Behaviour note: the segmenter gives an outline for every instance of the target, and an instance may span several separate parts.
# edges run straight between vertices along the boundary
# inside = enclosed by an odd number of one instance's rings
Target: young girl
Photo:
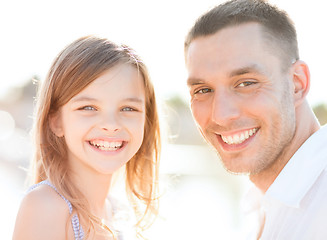
[[[155,215],[157,206],[158,159],[160,144],[158,119],[154,91],[144,64],[134,52],[125,46],[119,46],[105,39],[89,36],[77,40],[69,45],[57,56],[39,93],[34,132],[35,137],[34,176],[34,184],[23,199],[17,218],[13,238],[15,240],[42,239],[53,240],[68,239],[122,239],[123,232],[115,228],[115,217],[118,211],[117,202],[108,197],[111,187],[113,174],[125,164],[127,194],[136,213],[138,229],[143,229]]]

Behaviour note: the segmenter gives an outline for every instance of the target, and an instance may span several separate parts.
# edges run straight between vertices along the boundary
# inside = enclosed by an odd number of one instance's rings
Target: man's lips
[[[229,145],[236,145],[241,144],[250,138],[255,135],[259,128],[251,128],[253,129],[249,129],[242,131],[240,131],[236,133],[230,134],[220,134],[220,136],[223,142]]]

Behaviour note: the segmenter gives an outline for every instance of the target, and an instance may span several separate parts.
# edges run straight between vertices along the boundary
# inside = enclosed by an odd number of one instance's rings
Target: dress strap
[[[79,219],[77,214],[74,214],[71,220],[75,238],[75,240],[83,240],[84,238],[84,232],[81,226],[80,225]],[[69,209],[69,213],[72,214],[73,209],[72,205],[69,200],[66,199],[57,189],[49,180],[45,180],[43,181],[38,183],[30,187],[27,192],[29,192],[41,185],[47,185],[49,186],[56,191],[59,196],[67,203]]]

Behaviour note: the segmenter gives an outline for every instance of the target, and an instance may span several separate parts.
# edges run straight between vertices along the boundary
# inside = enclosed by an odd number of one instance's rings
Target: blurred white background
[[[170,131],[165,132],[161,172],[167,186],[161,205],[161,217],[149,233],[152,239],[241,239],[238,235],[242,224],[240,200],[248,184],[246,177],[234,176],[226,172],[222,167],[216,154],[203,142],[196,129],[187,106],[188,94],[185,82],[187,77],[184,65],[183,44],[185,35],[196,19],[207,10],[224,1],[218,0],[184,1],[168,0],[164,1],[128,0],[113,1],[105,0],[84,1],[70,0],[45,1],[37,0],[26,0],[0,1],[1,42],[0,50],[0,188],[2,195],[0,202],[0,225],[1,239],[10,239],[18,207],[25,190],[24,181],[31,152],[31,146],[28,133],[31,127],[35,87],[31,83],[31,78],[43,79],[53,59],[62,48],[77,38],[85,35],[94,34],[106,37],[118,43],[124,43],[134,48],[147,64],[156,90],[160,105],[166,106],[162,117],[169,127]],[[311,70],[312,83],[309,99],[311,105],[315,106],[327,102],[326,94],[327,80],[325,76],[327,48],[325,2],[317,0],[308,1],[278,0],[271,0],[271,2],[286,10],[294,21],[298,32],[299,45],[301,58],[308,63]]]

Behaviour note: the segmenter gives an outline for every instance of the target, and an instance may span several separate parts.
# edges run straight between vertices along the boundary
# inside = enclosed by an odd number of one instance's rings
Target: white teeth
[[[243,142],[245,139],[244,133],[241,133],[240,137],[240,141]]]
[[[239,143],[240,141],[240,136],[238,135],[234,135],[233,140],[234,143]]]
[[[242,143],[250,137],[257,132],[258,129],[257,128],[253,128],[253,129],[248,130],[238,134],[227,136],[225,136],[221,135],[222,140],[226,143],[229,144],[238,144]]]
[[[124,142],[111,142],[100,140],[96,140],[98,141],[89,141],[90,144],[96,147],[101,150],[108,151],[114,151],[122,147],[123,143]]]
[[[249,132],[247,130],[244,134],[245,139],[248,139],[249,137]]]
[[[253,134],[254,133],[255,133],[252,129],[249,131],[249,135],[252,136]]]

